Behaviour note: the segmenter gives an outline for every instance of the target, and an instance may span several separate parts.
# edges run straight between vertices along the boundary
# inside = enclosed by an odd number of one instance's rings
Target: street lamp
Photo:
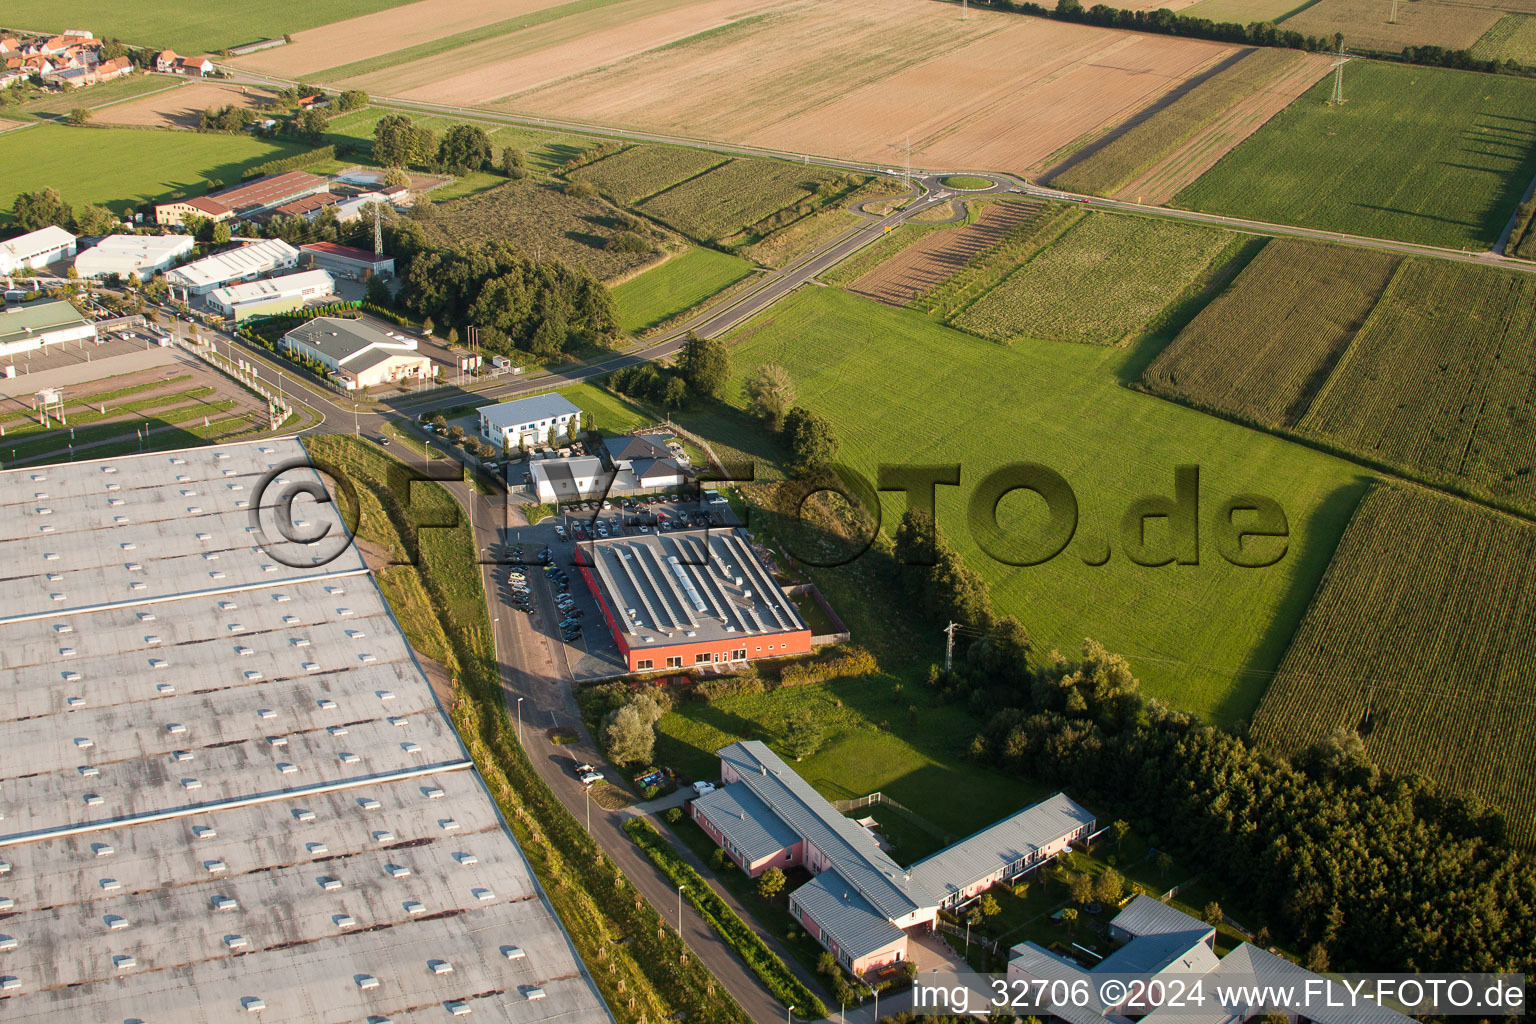
[[[519,745],[523,744],[522,733],[522,727],[521,704],[525,698],[520,695],[517,699],[517,723],[518,731],[517,733]]]
[[[681,938],[682,931],[682,895],[687,886],[680,884],[678,888],[678,933]]]
[[[584,790],[586,798],[585,802],[586,808],[586,827],[590,835],[591,830],[590,819],[590,798],[591,786],[587,785]]]
[[[794,1006],[786,1006],[786,1024],[792,1024],[792,1013],[795,1008]]]

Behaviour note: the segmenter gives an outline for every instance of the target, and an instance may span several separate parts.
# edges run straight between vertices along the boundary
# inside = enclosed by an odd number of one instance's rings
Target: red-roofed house
[[[9,54],[20,50],[20,45],[16,39],[8,36],[0,39],[0,54]]]
[[[98,82],[112,80],[132,73],[133,65],[125,55],[101,63],[97,66],[96,75]]]
[[[40,47],[40,51],[49,55],[63,52],[73,44],[73,41],[61,36],[54,36],[42,42]]]
[[[172,50],[167,49],[157,54],[155,60],[155,71],[163,73],[170,73],[174,71],[177,63],[181,58]]]
[[[177,73],[186,74],[195,74],[202,78],[213,71],[213,64],[207,57],[183,57],[177,60],[175,69]]]

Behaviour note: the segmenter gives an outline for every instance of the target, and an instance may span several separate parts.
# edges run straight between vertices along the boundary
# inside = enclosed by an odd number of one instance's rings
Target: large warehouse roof
[[[631,649],[756,637],[808,629],[794,605],[753,554],[740,530],[710,529],[609,538],[583,545],[608,607]]]
[[[271,441],[0,472],[0,551],[9,576],[0,598],[0,850],[3,933],[16,941],[0,960],[8,1021],[221,1022],[258,1006],[282,1022],[439,1020],[459,1002],[492,1021],[611,1020],[354,547],[319,565],[298,545],[264,549],[251,504],[260,479],[275,472],[281,488],[312,471],[280,468],[304,455],[296,441]],[[327,524],[344,540],[333,506],[297,501],[303,531]],[[262,500],[266,536],[277,493]]]
[[[263,239],[259,241],[222,251],[179,267],[170,273],[169,278],[174,284],[198,288],[239,279],[255,274],[266,273],[286,263],[291,265],[297,260],[298,250],[280,239]]]

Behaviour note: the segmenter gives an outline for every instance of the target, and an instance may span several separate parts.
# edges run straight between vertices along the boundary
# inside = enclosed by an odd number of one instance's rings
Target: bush
[[[780,674],[780,683],[784,686],[794,686],[842,678],[874,674],[879,671],[878,660],[867,650],[858,646],[847,646],[833,656],[798,662],[784,666]]]
[[[334,145],[327,145],[286,157],[266,162],[249,169],[242,175],[242,179],[249,179],[306,168],[318,163],[335,159],[336,153]]]
[[[671,807],[665,811],[663,817],[670,824],[676,825],[682,821],[684,816],[682,809],[679,807]]]
[[[609,239],[606,244],[606,248],[613,251],[625,253],[645,253],[651,251],[652,247],[651,243],[632,231],[622,231]]]
[[[576,198],[595,198],[598,194],[597,188],[590,182],[578,179],[568,183],[564,190],[566,195]]]

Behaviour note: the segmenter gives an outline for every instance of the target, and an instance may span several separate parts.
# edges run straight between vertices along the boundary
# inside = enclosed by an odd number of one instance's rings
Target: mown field
[[[405,0],[265,0],[258,4],[237,0],[207,0],[193,5],[180,0],[134,0],[130,3],[103,4],[98,0],[9,0],[1,16],[7,28],[60,31],[70,28],[88,29],[101,38],[116,38],[142,46],[174,49],[183,54],[200,54],[297,31],[397,6]]]
[[[1367,455],[1536,509],[1536,330],[1536,275],[1431,260],[1411,259],[1406,262],[1299,424],[1300,429]]]
[[[771,160],[743,158],[733,160],[712,171],[687,180],[646,200],[638,208],[699,242],[724,242],[781,210],[820,200],[820,187],[832,187],[845,176],[829,169]]]
[[[1272,239],[1226,290],[1197,315],[1148,368],[1141,381],[1149,390],[1204,408],[1273,427],[1293,427],[1387,286],[1402,258],[1388,253],[1287,239]]]
[[[177,195],[202,194],[208,181],[235,184],[247,168],[302,151],[304,146],[241,135],[205,134],[122,128],[77,128],[45,123],[8,135],[0,149],[0,218],[8,219],[16,193],[52,187],[70,204],[105,204],[121,214],[142,203],[165,200]]]
[[[1518,840],[1536,839],[1536,705],[1529,686],[1536,667],[1536,579],[1528,570],[1536,556],[1536,528],[1447,497],[1415,489],[1377,486],[1364,498],[1253,721],[1259,741],[1285,753],[1304,749],[1340,727],[1358,729],[1373,760],[1387,771],[1419,773],[1454,791],[1474,795],[1502,807]]]
[[[1201,0],[1179,12],[1186,17],[1206,18],[1215,22],[1245,25],[1255,22],[1279,21],[1306,4],[1306,0]]]
[[[124,78],[62,93],[42,96],[22,104],[15,110],[36,116],[65,115],[77,107],[92,109],[162,90],[175,89],[181,84],[164,76],[135,74]],[[2,109],[5,114],[15,113],[13,109]]]
[[[1318,0],[1285,21],[1284,28],[1332,40],[1335,32],[1342,32],[1347,47],[1389,53],[1398,53],[1406,46],[1438,46],[1450,49],[1470,48],[1500,17],[1499,11],[1490,6],[1417,0],[1397,4],[1397,22],[1390,21],[1392,6],[1389,0]]]
[[[910,305],[942,320],[949,320],[970,303],[986,295],[989,290],[1053,239],[1075,224],[1084,214],[1080,208],[1058,204],[1046,204],[1037,216],[1013,228],[994,244],[972,255],[967,262],[931,288],[913,297]]]
[[[1358,470],[1317,452],[1121,387],[1117,378],[1133,353],[1079,345],[1043,344],[1006,348],[945,327],[914,311],[893,309],[833,288],[803,289],[733,335],[731,402],[740,403],[739,383],[763,362],[781,363],[792,375],[800,403],[830,418],[841,441],[841,459],[872,479],[879,463],[961,463],[962,487],[937,489],[939,525],[971,565],[986,577],[1001,611],[1018,615],[1044,649],[1076,650],[1086,634],[1128,655],[1150,692],[1227,724],[1249,716],[1304,609],[1363,485]],[[1198,566],[1148,568],[1132,564],[1122,551],[1118,524],[1132,501],[1146,495],[1172,493],[1174,466],[1190,462],[1200,465],[1203,515],[1236,493],[1269,494],[1282,504],[1292,532],[1286,553],[1270,568],[1242,570],[1225,563],[1207,541]],[[1010,567],[986,557],[971,538],[965,504],[978,480],[1001,463],[1039,461],[1065,476],[1076,493],[1081,515],[1075,541],[1059,556],[1039,567]],[[761,477],[781,455],[757,423],[729,410],[703,410],[683,422],[732,453],[758,460]],[[854,631],[867,639],[891,627],[889,612],[858,617],[869,592],[860,562],[820,574],[850,596],[839,612],[857,617]],[[1026,536],[1040,528],[1030,503],[1011,497],[999,509],[1004,528]],[[1113,554],[1105,566],[1085,564],[1105,541]],[[903,510],[898,497],[884,508],[890,530]]]
[[[572,173],[571,177],[592,182],[602,193],[621,205],[634,205],[677,183],[718,167],[729,159],[721,155],[701,150],[667,146],[640,145],[631,147]]]
[[[1479,59],[1504,61],[1508,60],[1527,67],[1536,67],[1536,17],[1524,14],[1510,14],[1502,17],[1471,49],[1472,56]]]
[[[501,126],[484,122],[474,122],[485,129],[499,162],[502,148],[511,147],[520,148],[526,153],[530,170],[547,174],[595,145],[597,141],[589,138],[534,130],[511,125]],[[374,126],[388,111],[374,106],[338,115],[327,121],[325,142],[336,146],[359,145],[366,149],[372,146]],[[440,136],[452,125],[463,121],[452,118],[409,114],[415,124],[429,128]]]
[[[663,322],[695,306],[751,273],[752,265],[745,260],[710,249],[692,248],[659,266],[649,269],[612,289],[618,309],[621,329],[634,333]]]
[[[1120,345],[1131,339],[1202,275],[1236,238],[1231,232],[1154,218],[1088,213],[1006,278],[949,320],[956,327],[1007,344],[1026,339],[1043,339],[1101,345]]]
[[[1107,196],[1167,155],[1225,111],[1304,59],[1295,51],[1266,48],[1253,50],[1193,87],[1086,158],[1051,179],[1051,185],[1076,192]]]
[[[1456,247],[1487,249],[1496,241],[1536,170],[1536,128],[1530,113],[1536,106],[1536,80],[1355,60],[1345,66],[1345,105],[1329,106],[1333,77],[1325,77],[1175,198],[1178,206],[1287,224]]]
[[[520,250],[539,259],[552,256],[587,269],[594,277],[604,280],[621,277],[660,258],[656,252],[629,253],[608,248],[609,240],[622,230],[616,209],[600,199],[572,197],[558,186],[528,178],[503,184],[471,196],[435,205],[424,221],[427,239],[440,244],[471,244],[496,240],[513,241]]]

